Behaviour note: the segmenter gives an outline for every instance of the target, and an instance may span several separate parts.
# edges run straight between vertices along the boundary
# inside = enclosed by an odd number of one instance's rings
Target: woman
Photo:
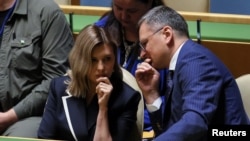
[[[95,23],[98,27],[99,26],[103,27],[108,30],[116,42],[118,46],[118,61],[123,67],[134,75],[138,64],[141,63],[143,58],[139,58],[140,55],[139,36],[137,25],[137,23],[142,16],[148,11],[154,7],[165,4],[160,0],[112,0],[112,10],[104,15],[100,20]],[[166,89],[167,84],[166,80],[168,71],[168,69],[159,70],[161,79],[160,77],[159,88],[162,94],[164,94]],[[152,129],[149,118],[147,109],[145,107],[144,114],[144,131],[148,131]]]
[[[136,126],[136,116],[138,104],[140,100],[140,94],[122,81],[122,73],[117,60],[117,48],[113,41],[110,40],[109,36],[103,29],[93,25],[89,25],[83,29],[77,37],[75,45],[70,54],[69,59],[71,70],[68,71],[67,76],[56,78],[51,83],[49,96],[41,124],[38,133],[38,138],[66,140],[97,141],[126,141],[131,140],[132,128]]]

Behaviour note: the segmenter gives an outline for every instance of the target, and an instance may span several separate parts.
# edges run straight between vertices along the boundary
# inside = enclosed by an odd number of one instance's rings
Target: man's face
[[[163,34],[164,27],[154,30],[144,23],[142,23],[139,30],[139,39],[141,46],[142,50],[141,51],[141,58],[146,59],[146,58],[151,59],[151,61],[150,63],[154,68],[159,69],[165,68],[168,67],[168,59],[167,61],[168,56],[169,48],[168,50],[167,44],[165,40],[166,39],[164,33]]]

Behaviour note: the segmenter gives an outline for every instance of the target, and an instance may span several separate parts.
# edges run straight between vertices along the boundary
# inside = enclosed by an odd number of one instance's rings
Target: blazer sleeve
[[[56,88],[56,79],[54,79],[51,81],[50,88],[48,98],[46,104],[44,111],[44,112],[40,126],[38,130],[38,138],[51,139],[55,139],[56,137],[56,125],[57,121],[56,108],[58,104],[57,99],[57,95],[55,90]]]
[[[113,118],[109,117],[111,119],[110,124],[110,128],[113,140],[114,141],[129,141],[127,140],[133,141],[137,141],[138,139],[133,138],[132,135],[135,130],[133,129],[137,128],[136,124],[137,116],[138,105],[141,98],[141,96],[139,92],[135,90],[128,86],[127,86],[123,92],[118,94],[120,95],[119,99],[116,100],[116,104],[112,105],[115,107],[118,107],[114,105],[117,105],[119,102],[119,108],[115,110],[119,110],[119,111],[115,113],[117,117],[117,123],[113,123],[116,121],[112,121],[112,119]]]

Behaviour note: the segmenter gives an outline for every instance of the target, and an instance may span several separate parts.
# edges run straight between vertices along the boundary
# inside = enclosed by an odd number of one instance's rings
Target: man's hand
[[[18,121],[18,119],[14,110],[12,109],[8,110],[10,111],[4,112],[0,112],[0,132],[3,132],[5,130],[11,125],[17,121]]]
[[[147,104],[152,104],[159,96],[158,90],[159,88],[159,82],[160,76],[159,72],[155,69],[149,64],[150,60],[151,59],[146,59],[146,60],[137,66],[137,69],[135,73],[135,77],[138,84],[138,85],[142,91],[142,92]]]

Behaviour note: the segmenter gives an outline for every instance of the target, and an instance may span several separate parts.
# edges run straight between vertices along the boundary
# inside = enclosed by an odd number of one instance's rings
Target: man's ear
[[[164,27],[163,28],[163,32],[166,43],[169,44],[171,42],[173,35],[173,30],[170,26],[166,26]]]

